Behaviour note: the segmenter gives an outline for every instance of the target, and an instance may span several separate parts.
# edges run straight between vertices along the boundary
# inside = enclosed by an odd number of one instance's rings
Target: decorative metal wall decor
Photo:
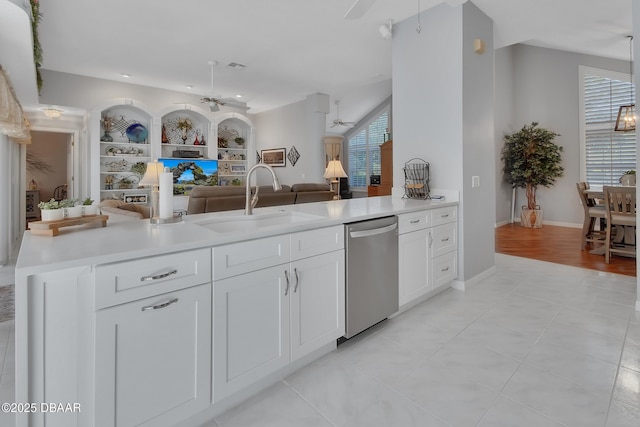
[[[295,165],[300,157],[300,155],[295,146],[292,146],[289,150],[287,157],[289,160],[292,166],[296,166]]]

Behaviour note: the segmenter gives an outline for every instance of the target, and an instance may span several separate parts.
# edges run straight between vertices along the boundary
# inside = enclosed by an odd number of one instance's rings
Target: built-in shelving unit
[[[92,147],[96,148],[97,155],[92,157],[97,164],[94,182],[97,187],[97,192],[100,200],[109,199],[120,199],[132,202],[146,203],[149,194],[149,190],[138,185],[146,169],[146,165],[152,158],[152,150],[153,120],[151,115],[145,109],[131,101],[122,100],[123,104],[113,104],[100,109],[92,114],[92,126],[95,131],[91,133]]]
[[[219,161],[218,170],[218,177],[219,185],[245,185],[245,177],[248,166],[248,146],[251,134],[251,128],[246,122],[235,117],[231,117],[223,120],[217,125],[217,157]]]

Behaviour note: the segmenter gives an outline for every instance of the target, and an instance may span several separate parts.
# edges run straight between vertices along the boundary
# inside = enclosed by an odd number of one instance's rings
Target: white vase
[[[72,218],[81,217],[82,215],[82,206],[78,205],[79,206],[76,206],[64,208],[65,212],[65,217]]]
[[[60,220],[64,218],[64,209],[60,208],[61,209],[42,209],[41,212],[41,217],[42,221],[55,221]]]
[[[97,215],[97,206],[95,205],[83,205],[82,208],[82,215],[85,216],[93,215]]]

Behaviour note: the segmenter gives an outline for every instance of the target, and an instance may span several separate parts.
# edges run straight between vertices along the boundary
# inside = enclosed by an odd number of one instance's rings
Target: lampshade
[[[330,160],[323,176],[323,177],[329,179],[337,178],[341,178],[348,177],[342,166],[341,162],[338,160]]]
[[[148,186],[159,185],[159,177],[163,170],[163,163],[155,161],[153,162],[148,162],[145,174],[139,184],[143,186]]]

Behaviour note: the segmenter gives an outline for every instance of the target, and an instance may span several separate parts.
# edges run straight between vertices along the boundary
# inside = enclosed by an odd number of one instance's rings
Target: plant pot
[[[634,174],[625,174],[624,176],[623,174],[619,180],[622,186],[635,186],[636,184],[636,175]]]
[[[62,220],[64,217],[64,209],[60,208],[61,209],[41,209],[41,217],[42,221],[53,221]]]
[[[83,205],[81,206],[82,210],[82,215],[85,216],[93,215],[97,215],[97,206],[95,205]]]
[[[523,205],[521,213],[521,226],[528,228],[541,228],[542,226],[543,213],[541,209],[529,209]]]
[[[82,206],[78,205],[79,206],[76,206],[64,208],[65,213],[64,216],[70,218],[82,217]]]

